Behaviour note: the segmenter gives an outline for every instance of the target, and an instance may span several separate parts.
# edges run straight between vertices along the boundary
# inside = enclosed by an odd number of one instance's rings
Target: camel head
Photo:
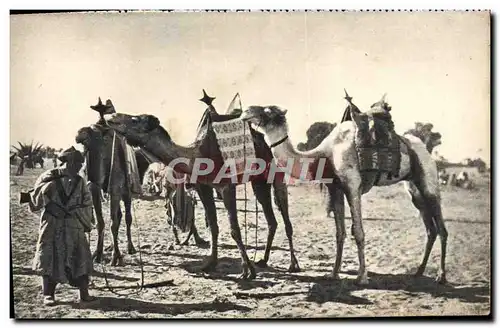
[[[81,144],[86,148],[88,148],[89,147],[91,143],[92,133],[93,132],[91,128],[87,126],[79,129],[75,138],[75,142]]]
[[[277,129],[287,128],[286,117],[287,110],[274,105],[269,106],[250,106],[241,114],[240,118],[244,121],[250,122],[252,124],[256,127],[256,129],[263,133],[268,133]]]
[[[152,115],[148,115],[144,114],[135,116],[121,113],[116,113],[109,115],[104,115],[108,126],[127,139],[127,143],[135,147],[140,147],[145,145],[150,138],[150,133],[154,130],[161,126],[158,118]]]
[[[392,109],[390,105],[387,103],[386,98],[387,94],[385,93],[379,101],[371,105],[371,109],[378,110],[382,110],[389,111]]]
[[[442,138],[440,133],[438,132],[432,132],[427,136],[425,138],[424,143],[429,152],[431,153],[434,148],[442,144],[441,138]]]

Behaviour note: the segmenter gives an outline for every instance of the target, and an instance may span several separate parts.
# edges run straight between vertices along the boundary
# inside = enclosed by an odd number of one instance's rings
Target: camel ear
[[[360,113],[356,110],[354,110],[353,106],[350,106],[350,112],[352,120],[358,125],[359,125],[361,121],[360,118]]]
[[[149,115],[151,116],[148,116],[148,125],[150,130],[152,130],[156,128],[160,125],[159,119],[157,117],[153,116]]]
[[[386,101],[386,99],[387,93],[384,93],[380,101],[381,103],[385,103]]]
[[[283,109],[285,110],[282,110],[282,114],[283,116],[286,115],[287,111],[287,109]]]

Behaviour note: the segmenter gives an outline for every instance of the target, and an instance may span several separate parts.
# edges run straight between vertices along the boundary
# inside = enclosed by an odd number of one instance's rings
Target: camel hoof
[[[437,277],[436,278],[436,282],[439,284],[446,284],[447,281],[444,273],[439,273]]]
[[[255,261],[255,266],[259,267],[260,268],[266,268],[268,267],[267,263],[268,262],[263,259],[262,259],[260,260],[256,262]]]
[[[131,255],[136,254],[137,252],[135,248],[131,243],[128,247],[128,254]]]
[[[358,277],[356,280],[356,284],[360,286],[365,286],[369,284],[369,282],[368,278],[365,276],[361,277]]]
[[[244,269],[242,273],[239,277],[240,280],[252,280],[256,278],[256,273],[254,268],[250,266],[250,267]]]
[[[329,275],[329,279],[334,280],[341,280],[339,273],[333,273]]]
[[[200,238],[200,239],[195,240],[196,246],[200,248],[208,248],[210,247],[210,243],[209,242],[205,240]]]
[[[301,270],[298,264],[296,263],[292,263],[289,268],[288,271],[288,272],[292,273],[296,273],[301,272]]]
[[[97,251],[93,253],[92,258],[96,263],[101,263],[102,261],[102,252]]]
[[[124,266],[124,264],[122,256],[120,255],[113,254],[111,262],[111,266]]]
[[[425,271],[419,268],[415,273],[413,276],[416,278],[419,278],[423,276],[424,272]]]

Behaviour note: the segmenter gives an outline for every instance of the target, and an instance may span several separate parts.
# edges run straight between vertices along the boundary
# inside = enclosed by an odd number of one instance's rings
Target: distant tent
[[[242,111],[242,106],[240,97],[239,93],[236,93],[236,94],[226,110],[225,114],[232,114],[241,113]]]

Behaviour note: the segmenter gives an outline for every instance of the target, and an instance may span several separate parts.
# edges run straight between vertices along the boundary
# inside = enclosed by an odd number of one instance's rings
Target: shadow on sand
[[[159,303],[149,302],[128,298],[98,297],[96,300],[88,303],[58,303],[62,305],[66,304],[78,309],[91,309],[99,311],[121,311],[125,312],[130,311],[136,311],[139,313],[154,313],[168,315],[175,315],[184,314],[195,311],[204,312],[210,311],[223,312],[235,310],[233,311],[249,312],[251,308],[233,303],[228,301],[224,302],[189,303]]]
[[[423,277],[416,278],[409,274],[380,274],[373,272],[369,272],[369,276],[370,280],[368,286],[361,286],[357,285],[354,279],[349,279],[333,280],[327,276],[317,277],[306,276],[295,274],[269,273],[262,272],[261,277],[274,278],[304,283],[312,284],[307,294],[307,300],[318,303],[322,303],[331,301],[348,304],[372,304],[370,300],[357,296],[351,295],[352,292],[367,289],[398,291],[404,291],[409,297],[414,296],[418,293],[426,293],[434,297],[442,297],[450,299],[458,299],[463,302],[472,303],[489,303],[490,287],[487,285],[476,287],[461,287],[452,283],[448,283],[444,285],[437,284],[433,278],[423,276]],[[356,271],[348,271],[342,273],[356,275]]]
[[[91,276],[94,277],[104,278],[104,276],[108,279],[116,280],[119,281],[136,282],[140,280],[139,278],[122,276],[118,275],[108,272],[104,275],[104,273],[98,271],[94,271]],[[28,267],[14,267],[12,271],[13,276],[14,275],[26,275],[41,276],[40,272],[35,271]]]
[[[218,263],[214,272],[206,273],[200,271],[205,261],[190,261],[179,264],[178,266],[182,268],[194,276],[202,278],[214,280],[231,281],[237,283],[240,290],[248,290],[256,288],[268,288],[277,284],[277,282],[260,280],[259,272],[261,269],[256,267],[257,274],[257,278],[253,280],[243,280],[238,277],[242,273],[241,260],[233,258],[223,257],[218,259]]]

